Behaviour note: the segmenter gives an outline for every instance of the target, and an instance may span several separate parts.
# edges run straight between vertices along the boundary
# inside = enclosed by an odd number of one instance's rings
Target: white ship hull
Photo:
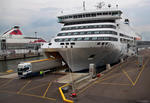
[[[93,63],[97,66],[96,67],[102,66],[106,64],[111,64],[117,62],[120,58],[120,53],[117,49],[107,48],[101,47],[99,48],[76,48],[70,49],[72,48],[68,49],[60,49],[60,53],[65,61],[66,61],[69,66],[73,72],[78,71],[84,70],[89,68],[89,64],[92,63]],[[90,56],[91,55],[95,56],[93,58],[89,58]]]
[[[94,46],[90,48],[85,46],[86,47],[73,48],[50,48],[46,50],[52,51],[51,50],[59,52],[62,57],[64,60],[68,65],[70,69],[74,72],[81,71],[89,68],[89,64],[92,63],[94,63],[96,66],[97,67],[103,66],[107,64],[111,64],[115,63],[121,59],[122,57],[126,55],[125,45],[118,45],[118,43],[113,43],[115,44],[110,45],[110,42],[109,45],[103,45],[95,46],[94,48]],[[91,44],[93,44],[92,42]]]

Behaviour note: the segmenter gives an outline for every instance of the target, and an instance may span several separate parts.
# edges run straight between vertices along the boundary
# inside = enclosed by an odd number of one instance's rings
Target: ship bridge
[[[73,14],[65,14],[61,16],[58,16],[58,22],[61,23],[65,24],[74,23],[80,22],[84,23],[85,22],[92,23],[93,21],[98,22],[98,21],[101,22],[99,21],[106,22],[104,21],[109,22],[107,21],[111,22],[115,21],[117,19],[121,19],[121,17],[122,11],[120,10],[112,10],[108,9],[110,10],[103,10],[88,12],[87,11],[85,12],[86,11],[82,12]]]

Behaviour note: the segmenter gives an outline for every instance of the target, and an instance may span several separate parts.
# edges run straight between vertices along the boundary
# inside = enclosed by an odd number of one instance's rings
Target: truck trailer
[[[35,60],[33,61],[23,62],[19,64],[18,63],[18,68],[17,70],[19,79],[20,78],[24,78],[35,75],[40,74],[42,74],[42,72],[47,71],[53,71],[53,70],[62,66],[62,61],[61,59],[49,58],[47,59]]]

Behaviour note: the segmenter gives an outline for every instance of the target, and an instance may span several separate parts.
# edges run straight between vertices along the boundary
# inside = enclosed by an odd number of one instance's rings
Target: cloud
[[[150,32],[144,32],[140,35],[142,35],[142,40],[146,41],[150,41]]]
[[[150,25],[144,25],[142,26],[138,26],[135,28],[141,32],[150,32]]]
[[[60,28],[61,25],[57,23],[57,16],[61,11],[65,11],[72,10],[70,11],[79,10],[77,11],[83,10],[83,6],[82,2],[85,1],[86,5],[86,9],[95,9],[95,5],[100,1],[98,0],[0,0],[0,33],[4,32],[11,27],[15,25],[20,25],[25,35],[32,35],[36,31],[40,34],[38,35],[47,39],[48,35],[50,37],[55,35],[59,32]],[[119,6],[119,8],[123,9],[124,13],[128,16],[125,16],[130,18],[131,24],[132,25],[134,26],[136,30],[138,30],[143,33],[148,32],[150,32],[149,26],[150,22],[149,20],[150,14],[149,15],[150,7],[150,1],[148,0],[104,0],[102,1],[106,2],[106,7],[110,2],[114,8],[117,3]]]

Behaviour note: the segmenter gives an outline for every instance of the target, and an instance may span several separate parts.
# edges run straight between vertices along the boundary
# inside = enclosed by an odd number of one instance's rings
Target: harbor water
[[[6,72],[8,70],[12,70],[16,72],[17,70],[17,66],[20,62],[29,61],[41,59],[47,58],[43,56],[41,57],[37,57],[22,59],[11,60],[5,61],[0,61],[0,72]]]

